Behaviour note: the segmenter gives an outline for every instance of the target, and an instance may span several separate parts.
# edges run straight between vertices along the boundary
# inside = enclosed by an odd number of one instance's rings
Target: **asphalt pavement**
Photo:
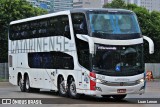
[[[14,86],[11,84],[7,82],[0,82],[0,98],[6,98],[6,99],[10,98],[14,99],[18,98],[27,99],[31,99],[33,98],[39,100],[37,99],[41,99],[47,102],[48,100],[49,104],[35,105],[4,105],[0,104],[0,107],[39,107],[76,107],[104,107],[108,106],[117,107],[150,107],[154,105],[154,107],[160,107],[160,104],[138,104],[129,100],[133,99],[140,98],[146,99],[144,98],[156,98],[160,100],[160,80],[155,80],[153,81],[148,81],[146,85],[146,89],[145,93],[141,95],[133,94],[127,95],[126,99],[125,99],[121,101],[115,101],[115,100],[111,98],[105,99],[95,97],[85,96],[84,96],[79,99],[73,99],[66,97],[62,97],[55,93],[48,90],[41,90],[40,93],[31,93],[21,92],[18,86]],[[51,103],[53,104],[50,104]]]

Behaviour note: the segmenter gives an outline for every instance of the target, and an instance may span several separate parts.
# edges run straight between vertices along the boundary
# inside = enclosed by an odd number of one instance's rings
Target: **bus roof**
[[[130,12],[128,13],[132,12],[132,11],[124,9],[108,8],[81,8],[77,9],[73,9],[69,11],[74,12],[81,12],[94,11],[110,11],[123,12]]]
[[[67,15],[71,13],[82,12],[97,11],[105,11],[116,12],[114,11],[119,12],[124,12],[131,13],[132,11],[124,9],[120,9],[106,8],[81,8],[79,9],[75,9],[63,11],[53,13],[37,16],[28,18],[14,21],[11,22],[10,25],[21,23],[35,20],[40,19],[48,18],[51,17],[59,15]]]

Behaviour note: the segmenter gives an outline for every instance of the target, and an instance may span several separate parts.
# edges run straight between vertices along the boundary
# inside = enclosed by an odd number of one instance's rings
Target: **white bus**
[[[56,91],[62,96],[69,96],[72,98],[77,98],[80,94],[91,95],[96,95],[104,97],[109,97],[111,96],[116,99],[123,99],[128,94],[140,94],[144,93],[145,87],[145,75],[143,57],[143,40],[146,39],[149,43],[149,50],[151,54],[154,52],[154,45],[151,39],[142,35],[139,26],[136,16],[132,11],[120,9],[74,9],[72,10],[64,11],[30,18],[14,21],[10,23],[9,36],[9,81],[14,85],[20,86],[20,90],[23,92],[39,91],[41,89],[47,89]]]

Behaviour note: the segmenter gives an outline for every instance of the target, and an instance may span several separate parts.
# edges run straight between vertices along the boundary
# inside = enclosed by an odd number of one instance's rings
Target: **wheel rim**
[[[70,92],[72,96],[76,96],[77,92],[76,94],[76,86],[74,81],[72,81],[72,83],[70,85]]]
[[[30,85],[29,83],[29,79],[27,77],[26,82],[26,89],[29,89]]]
[[[65,85],[63,79],[60,84],[60,91],[62,94],[66,94]]]

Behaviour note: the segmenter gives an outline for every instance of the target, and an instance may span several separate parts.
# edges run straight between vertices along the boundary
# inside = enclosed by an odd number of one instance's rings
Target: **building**
[[[123,0],[126,2],[124,3],[131,4],[136,4],[136,5],[144,7],[150,11],[157,10],[155,11],[160,11],[160,0]],[[108,0],[108,4],[109,3],[113,1],[114,0]],[[106,1],[107,1],[107,0],[106,0]]]
[[[59,11],[68,10],[73,8],[73,0],[25,0],[27,1],[33,5],[34,7],[38,7],[48,10],[50,12],[55,12]]]
[[[39,7],[47,10],[48,11],[52,11],[53,9],[53,0],[25,0],[27,1],[35,7]]]
[[[135,5],[141,6],[141,0],[123,0],[126,2],[124,3],[131,4],[137,4]]]
[[[150,11],[157,10],[155,11],[160,11],[160,0],[140,0],[141,2],[141,6],[146,8]]]
[[[69,10],[73,8],[73,0],[53,0],[54,6],[53,4],[54,12],[66,10]]]
[[[101,2],[102,8],[104,4],[110,3],[114,0],[101,0]]]
[[[107,0],[105,0],[101,1],[103,0],[73,0],[73,8],[102,8],[102,3],[105,3],[103,2]]]
[[[126,3],[136,4],[136,5],[144,7],[150,11],[157,10],[155,11],[160,11],[160,0],[125,0]]]

